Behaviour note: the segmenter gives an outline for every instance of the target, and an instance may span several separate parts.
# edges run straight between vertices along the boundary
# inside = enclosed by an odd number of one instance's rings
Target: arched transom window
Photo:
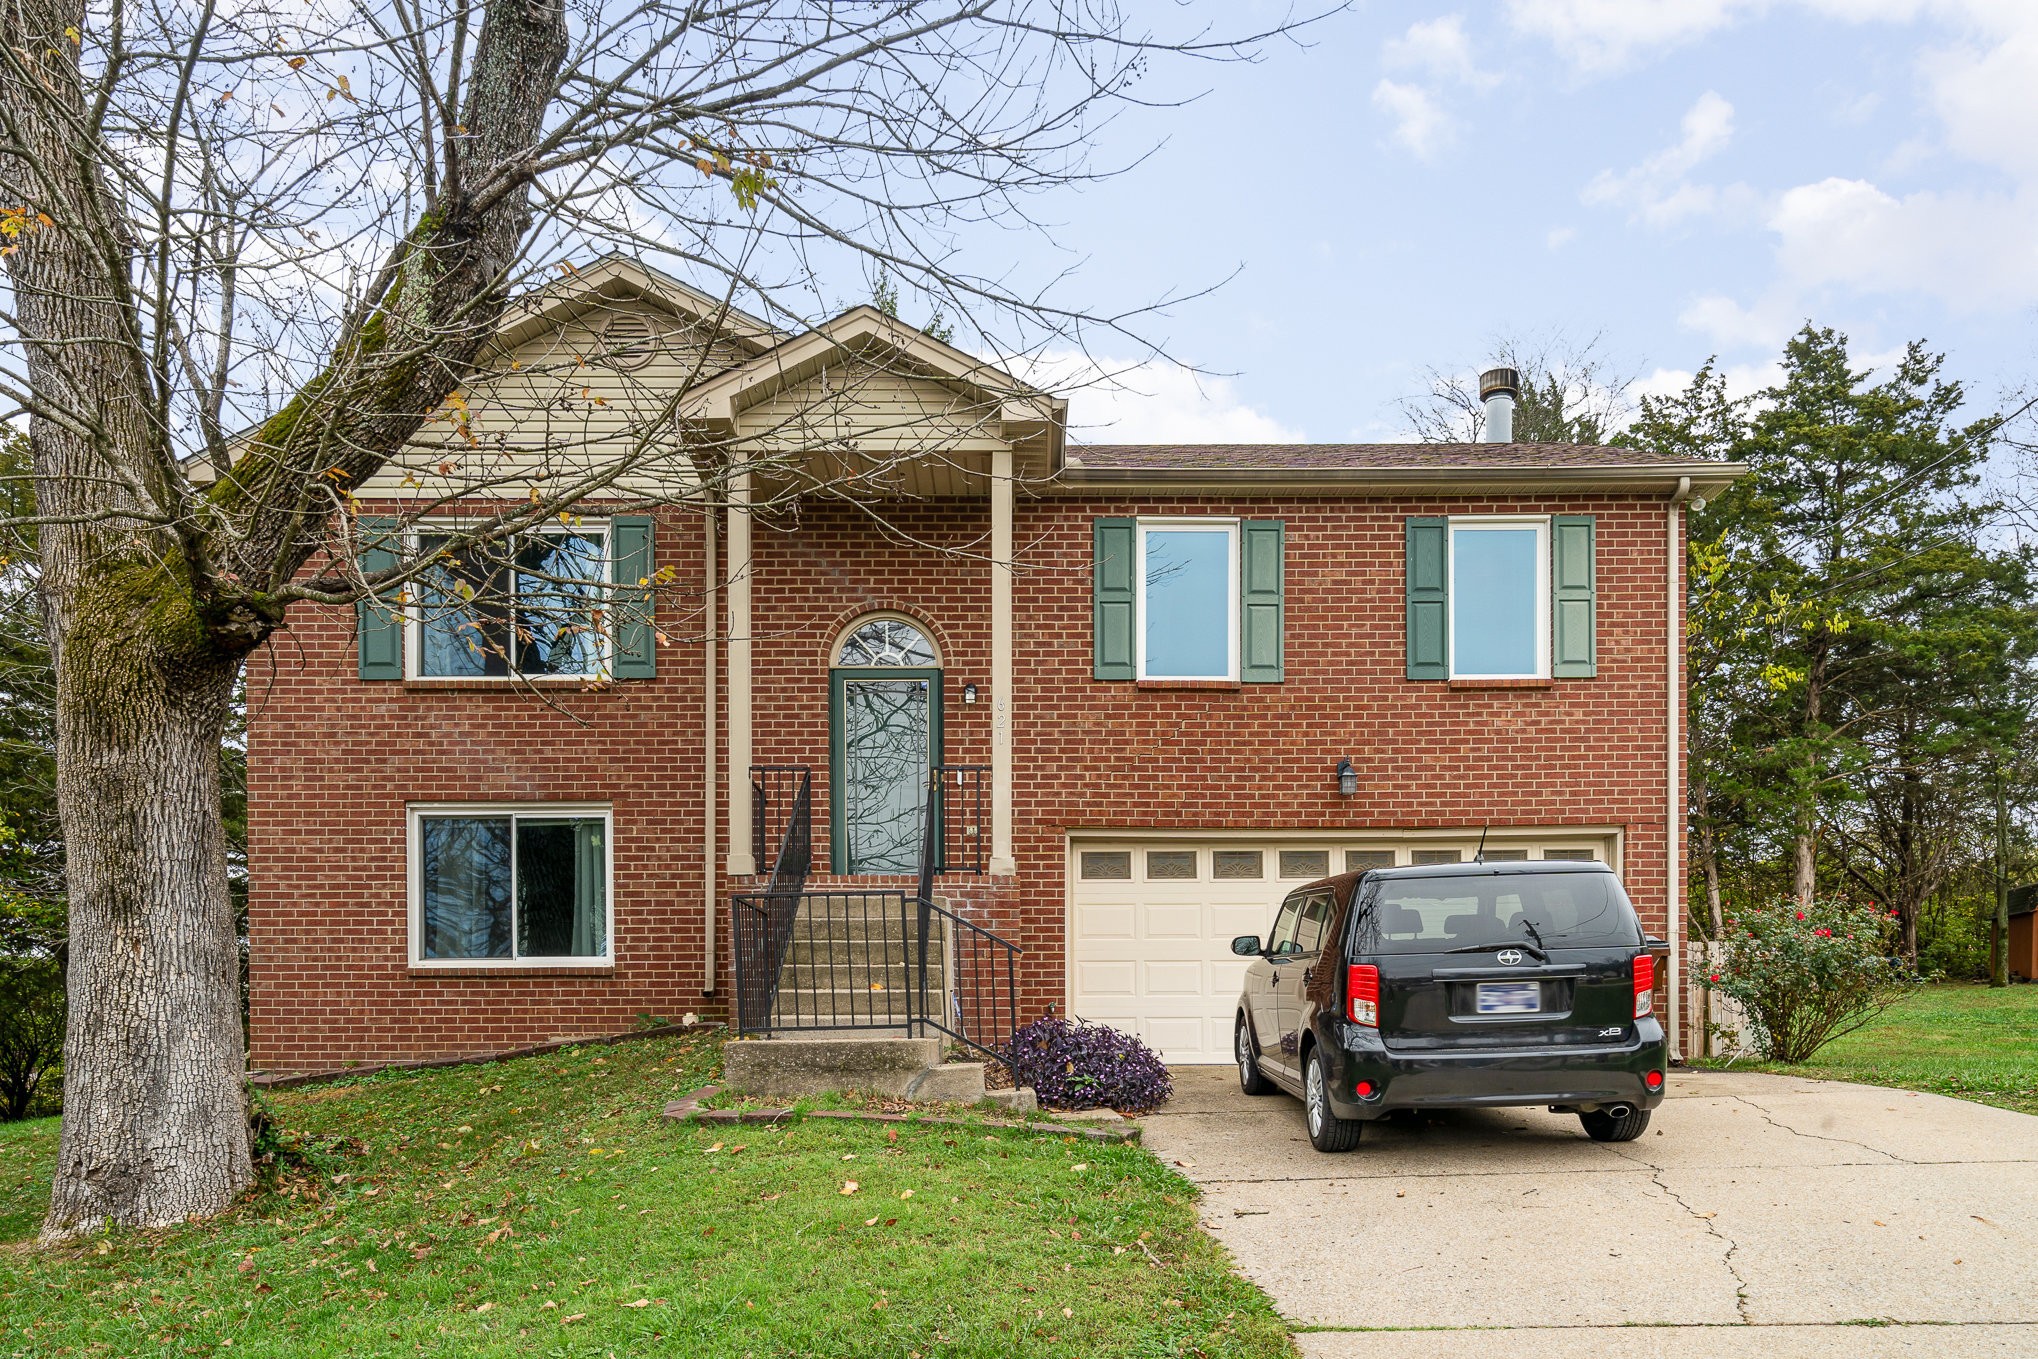
[[[837,652],[836,665],[846,668],[934,668],[940,665],[938,654],[925,632],[909,620],[891,616],[878,616],[859,621],[843,637]]]

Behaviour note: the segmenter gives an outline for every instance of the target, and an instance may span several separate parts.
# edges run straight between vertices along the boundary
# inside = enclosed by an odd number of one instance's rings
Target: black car
[[[1603,864],[1565,861],[1456,864],[1380,869],[1328,878],[1297,889],[1282,902],[1267,941],[1248,935],[1233,940],[1233,952],[1252,957],[1236,1019],[1235,1051],[1242,1089],[1251,1096],[1283,1089],[1304,1099],[1310,1141],[1320,1151],[1345,1151],[1357,1144],[1364,1124],[1400,1109],[1541,1106],[1578,1114],[1588,1135],[1602,1142],[1639,1137],[1664,1094],[1667,1036],[1654,1014],[1655,961],[1663,942],[1646,936],[1618,877]]]

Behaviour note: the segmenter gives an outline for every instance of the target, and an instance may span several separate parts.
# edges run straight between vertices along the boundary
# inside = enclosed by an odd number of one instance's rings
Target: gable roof
[[[612,252],[584,268],[571,269],[557,278],[513,297],[499,325],[493,343],[507,351],[550,329],[619,301],[639,301],[721,335],[753,355],[785,340],[784,333],[730,303],[630,257]]]

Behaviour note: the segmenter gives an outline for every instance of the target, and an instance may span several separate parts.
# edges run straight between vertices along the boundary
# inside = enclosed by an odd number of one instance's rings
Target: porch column
[[[732,472],[728,481],[727,574],[727,657],[728,806],[729,810],[727,872],[732,876],[752,875],[757,871],[752,845],[753,818],[751,781],[752,747],[752,530],[750,473],[746,470]]]
[[[992,704],[991,781],[991,850],[988,869],[992,875],[1016,874],[1012,830],[1013,787],[1012,766],[1013,678],[1012,598],[1013,548],[1013,454],[1008,446],[993,451],[991,462],[991,668],[990,685]]]

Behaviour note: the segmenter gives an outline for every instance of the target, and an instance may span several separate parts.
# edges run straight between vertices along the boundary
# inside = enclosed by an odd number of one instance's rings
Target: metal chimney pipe
[[[1483,443],[1510,443],[1514,441],[1513,418],[1519,391],[1519,375],[1514,368],[1502,367],[1486,371],[1480,377],[1480,396],[1484,406]]]

